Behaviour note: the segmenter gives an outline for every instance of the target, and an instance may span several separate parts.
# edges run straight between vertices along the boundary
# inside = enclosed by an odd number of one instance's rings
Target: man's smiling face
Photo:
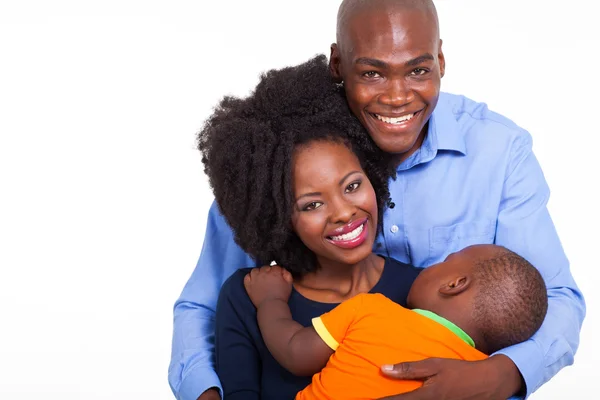
[[[437,103],[439,95],[441,78],[444,74],[445,62],[441,47],[436,15],[427,10],[398,7],[377,4],[372,7],[357,10],[346,17],[338,33],[338,43],[333,45],[330,63],[333,75],[343,81],[349,105],[379,147],[386,152],[399,155],[398,162],[402,161],[419,148],[426,133],[427,123]]]

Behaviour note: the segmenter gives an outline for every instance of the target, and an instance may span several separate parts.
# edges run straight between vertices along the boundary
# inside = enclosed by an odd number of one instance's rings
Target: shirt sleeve
[[[254,340],[248,328],[248,323],[256,325],[256,310],[246,292],[243,282],[246,271],[238,271],[223,285],[218,301],[216,313],[216,369],[222,385],[222,397],[226,400],[259,400],[261,393],[261,359]]]
[[[317,333],[332,350],[335,352],[346,335],[347,331],[361,311],[365,296],[369,296],[369,294],[359,294],[341,303],[329,312],[324,314],[319,317],[313,318],[312,323],[314,328]]]
[[[504,186],[503,198],[500,206],[496,234],[496,244],[502,245],[521,255],[539,270],[546,282],[549,304],[546,318],[539,331],[529,340],[502,350],[495,354],[504,354],[512,359],[520,371],[526,384],[526,396],[528,396],[551,378],[564,367],[573,363],[574,355],[578,347],[580,331],[585,314],[585,304],[584,299],[571,274],[568,260],[565,254],[547,208],[550,192],[539,163],[533,153],[531,137],[528,133],[523,133],[514,143],[511,161]]]
[[[214,346],[215,310],[220,288],[225,280],[238,268],[254,266],[253,260],[235,244],[232,232],[213,201],[208,217],[204,243],[197,265],[174,307],[174,322],[171,361],[169,367],[168,380],[175,397],[180,400],[195,400],[206,390],[212,387],[222,389],[214,367]]]

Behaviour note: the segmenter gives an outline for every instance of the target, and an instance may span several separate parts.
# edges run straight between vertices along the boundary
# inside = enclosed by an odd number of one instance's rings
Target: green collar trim
[[[427,310],[417,309],[413,309],[413,311],[430,319],[439,323],[447,328],[472,347],[475,347],[475,343],[469,335],[459,327],[450,321],[432,312]]]

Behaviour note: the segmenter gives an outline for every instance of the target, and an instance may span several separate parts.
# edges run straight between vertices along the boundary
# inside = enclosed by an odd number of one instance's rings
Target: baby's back
[[[335,337],[340,337],[339,345],[323,370],[313,377],[311,385],[298,394],[295,400],[330,399],[370,399],[384,397],[414,390],[422,385],[421,381],[396,380],[385,377],[380,371],[380,367],[385,364],[422,360],[431,357],[438,357],[469,360],[480,360],[488,357],[471,346],[448,328],[430,318],[396,304],[381,294],[362,294],[351,300],[355,305],[347,309],[351,312],[336,315],[334,310],[320,318],[323,326]]]

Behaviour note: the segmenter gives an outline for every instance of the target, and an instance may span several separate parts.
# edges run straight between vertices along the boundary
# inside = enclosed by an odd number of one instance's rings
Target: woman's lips
[[[328,242],[338,247],[345,249],[352,249],[357,247],[364,243],[368,235],[367,219],[363,219],[362,223],[352,230],[346,233],[340,235],[336,235],[328,236],[327,239]]]

